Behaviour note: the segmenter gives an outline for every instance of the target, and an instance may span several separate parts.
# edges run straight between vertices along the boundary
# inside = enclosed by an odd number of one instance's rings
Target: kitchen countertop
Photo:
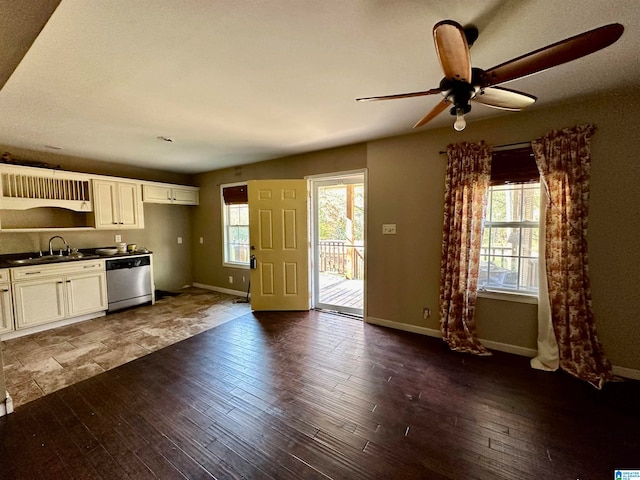
[[[79,251],[83,256],[76,257],[70,260],[67,255],[62,256],[60,261],[56,261],[54,260],[39,264],[42,265],[47,265],[64,262],[66,263],[78,261],[90,260],[99,258],[104,259],[136,256],[143,255],[147,255],[153,253],[149,251],[145,252],[139,251],[128,253],[118,253],[111,255],[99,255],[95,253],[97,249],[104,248],[116,248],[114,247],[96,247],[98,248],[79,249]],[[23,253],[9,254],[0,255],[0,269],[9,268],[17,268],[35,265],[33,264],[23,264],[21,265],[12,263],[12,261],[40,257],[40,252],[27,252]],[[49,255],[45,252],[42,252],[42,255]]]

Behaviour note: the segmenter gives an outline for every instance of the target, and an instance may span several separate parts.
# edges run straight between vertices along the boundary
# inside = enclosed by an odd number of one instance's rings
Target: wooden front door
[[[251,305],[253,310],[310,310],[310,299],[308,253],[308,229],[307,224],[308,193],[306,180],[258,180],[248,182],[249,217],[251,254],[255,258],[255,267],[251,271]]]

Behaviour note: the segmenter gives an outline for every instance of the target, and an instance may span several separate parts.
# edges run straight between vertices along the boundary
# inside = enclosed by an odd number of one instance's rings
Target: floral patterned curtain
[[[596,129],[590,125],[583,125],[558,131],[552,131],[546,136],[532,142],[535,158],[547,190],[545,249],[546,272],[551,310],[551,318],[559,350],[560,368],[600,389],[611,377],[611,367],[597,336],[590,289],[587,244],[587,235],[589,200],[590,160],[590,138]]]
[[[448,162],[446,179],[441,271],[440,304],[440,324],[443,338],[451,349],[481,355],[491,354],[477,339],[475,333],[474,313],[476,304],[483,214],[490,178],[491,150],[489,146],[482,142],[478,144],[463,143],[447,146]]]

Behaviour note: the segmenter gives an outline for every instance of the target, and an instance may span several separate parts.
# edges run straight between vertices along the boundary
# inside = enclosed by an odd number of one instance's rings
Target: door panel
[[[297,248],[296,225],[297,225],[296,212],[295,210],[283,210],[283,248],[286,250],[293,250]]]
[[[284,284],[285,284],[284,295],[298,295],[297,285],[298,287],[297,274],[297,263],[285,263],[284,268],[285,279]]]
[[[274,276],[274,265],[270,263],[261,262],[260,268],[261,276],[260,288],[259,293],[263,296],[272,296],[275,294],[274,283],[275,283]]]
[[[251,305],[254,310],[308,310],[310,305],[310,296],[308,271],[307,180],[262,180],[248,182],[249,214],[251,252],[256,258],[256,268],[251,273]]]
[[[271,250],[274,248],[273,233],[273,226],[272,211],[260,209],[259,212],[259,229],[260,233],[259,238],[259,249],[264,251],[265,250]],[[251,219],[250,224],[251,226]]]

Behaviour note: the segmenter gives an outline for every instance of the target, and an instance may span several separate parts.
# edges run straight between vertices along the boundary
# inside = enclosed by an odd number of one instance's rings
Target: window
[[[509,166],[510,171],[506,175],[501,166],[501,161],[497,161],[494,168],[495,154],[492,160],[492,179],[488,194],[487,205],[485,212],[480,256],[479,289],[537,295],[538,289],[538,262],[540,203],[540,188],[539,177],[529,146],[525,155],[519,157],[516,152],[511,153],[511,159],[502,163]],[[509,151],[498,152],[503,159],[507,157]],[[523,164],[521,169],[513,168],[519,162]],[[524,176],[521,172],[528,168],[530,172]],[[531,170],[531,161],[535,169]]]
[[[227,185],[222,187],[224,251],[224,264],[230,266],[248,266],[250,254],[249,235],[249,216],[248,207],[247,188],[246,184],[236,184],[234,185]]]

